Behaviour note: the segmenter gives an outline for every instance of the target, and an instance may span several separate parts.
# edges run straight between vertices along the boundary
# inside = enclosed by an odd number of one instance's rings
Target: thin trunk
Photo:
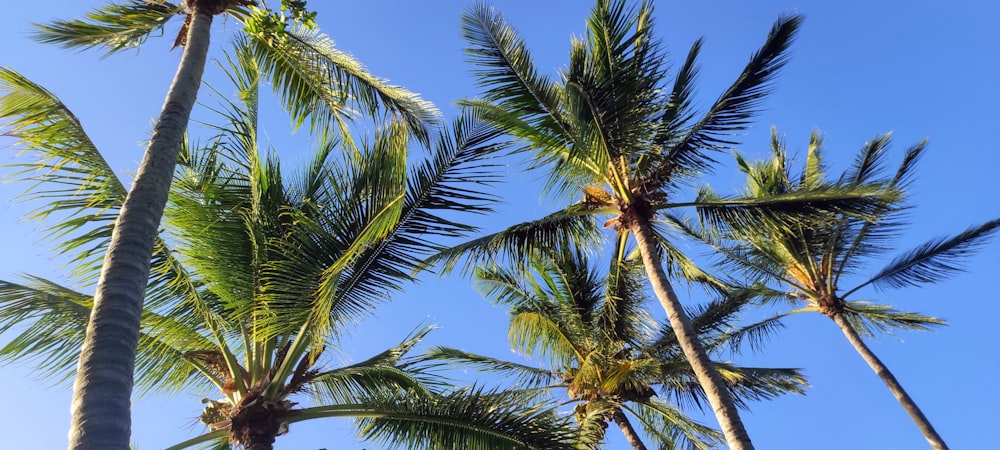
[[[646,446],[644,445],[635,429],[632,426],[628,418],[620,408],[616,408],[612,416],[612,420],[618,425],[629,444],[631,445],[634,450],[647,450]]]
[[[187,42],[176,74],[167,95],[162,111],[132,187],[120,212],[104,262],[78,366],[71,409],[72,413],[69,441],[69,449],[108,450],[128,450],[130,435],[130,398],[132,391],[134,366],[144,294],[148,281],[153,244],[164,209],[180,146],[196,96],[206,61],[212,15],[195,13],[189,26]]]
[[[731,450],[751,450],[753,446],[738,413],[736,406],[724,382],[703,348],[670,283],[663,269],[648,220],[638,216],[634,225],[630,227],[636,238],[646,271],[653,289],[668,317],[671,326],[680,346],[708,399]]]
[[[940,450],[947,450],[948,446],[938,434],[932,425],[912,399],[906,392],[888,368],[869,348],[850,324],[842,313],[837,312],[830,315],[831,319],[835,322],[855,349],[890,390],[907,413],[918,427],[925,438],[933,449]]]

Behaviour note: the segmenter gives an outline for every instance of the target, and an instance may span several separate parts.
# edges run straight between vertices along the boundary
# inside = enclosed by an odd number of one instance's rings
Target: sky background
[[[1000,166],[1000,87],[1000,3],[985,0],[942,3],[927,1],[756,2],[728,1],[655,1],[658,36],[678,64],[696,38],[704,37],[697,102],[704,109],[733,81],[780,13],[800,13],[806,16],[789,62],[753,126],[743,137],[739,151],[752,159],[767,157],[769,128],[775,125],[786,138],[790,154],[803,157],[811,130],[825,134],[827,158],[839,172],[868,138],[893,130],[893,166],[908,147],[928,137],[931,147],[917,169],[910,226],[897,242],[901,250],[1000,216],[995,169]],[[1000,242],[993,242],[966,264],[970,271],[937,286],[886,292],[862,291],[863,297],[946,319],[950,324],[931,333],[903,332],[868,342],[899,379],[953,449],[984,449],[994,444],[1000,394],[993,379],[1000,370],[1000,296],[994,284],[1000,280]],[[754,404],[742,417],[758,449],[910,449],[927,447],[915,426],[830,321],[816,314],[792,318],[762,354],[735,357],[745,365],[805,368],[811,387],[807,394]],[[29,23],[80,17],[98,1],[48,0],[8,4],[0,18],[0,64],[14,69],[56,93],[75,112],[95,142],[123,177],[134,172],[181,52],[168,50],[180,21],[168,26],[165,38],[153,38],[141,49],[101,59],[101,51],[74,52],[32,42]],[[419,93],[452,117],[455,100],[476,95],[458,30],[459,16],[470,0],[337,2],[311,1],[320,28],[377,75]],[[440,327],[424,341],[499,357],[513,357],[506,342],[506,313],[476,294],[469,279],[455,276],[444,279],[429,277],[400,293],[342,341],[336,361],[354,363],[397,343],[419,324],[434,323]],[[7,400],[0,422],[8,448],[66,448],[71,385],[39,381],[25,364],[0,365],[0,385],[6,386]],[[554,75],[566,63],[571,35],[582,35],[591,1],[492,1],[523,35],[541,71]],[[26,207],[8,201],[24,187],[0,185],[0,280],[26,273],[66,281],[65,273],[32,224],[20,221]],[[182,393],[169,397],[148,396],[135,401],[132,438],[142,450],[163,448],[203,432],[196,420],[204,393]],[[511,165],[499,192],[508,202],[480,224],[488,230],[546,214],[556,208],[539,194],[536,178]],[[349,419],[293,424],[289,435],[277,438],[276,449],[375,448],[355,440]],[[265,135],[293,165],[306,153],[279,111],[265,114]],[[741,180],[727,155],[719,155],[724,163],[710,180],[717,190],[732,193]],[[221,18],[214,25],[213,57],[228,46],[238,24]],[[226,91],[219,67],[209,66],[205,80]],[[628,448],[612,428],[608,449]],[[0,162],[9,162],[14,150],[1,148]]]

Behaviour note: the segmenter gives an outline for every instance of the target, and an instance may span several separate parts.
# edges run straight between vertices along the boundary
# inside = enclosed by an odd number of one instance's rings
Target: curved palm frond
[[[771,89],[771,84],[789,57],[789,48],[799,27],[804,20],[802,16],[782,16],[774,23],[762,47],[755,52],[739,77],[719,98],[708,111],[685,135],[681,140],[670,147],[666,165],[662,166],[659,173],[649,178],[658,181],[657,186],[664,186],[666,182],[673,181],[669,175],[679,166],[701,172],[710,168],[713,161],[704,151],[738,144],[731,136],[747,127],[751,118],[759,112],[763,100]]]
[[[429,128],[439,122],[440,112],[429,102],[401,87],[389,84],[384,80],[369,73],[360,62],[348,54],[335,48],[332,39],[316,30],[296,26],[279,35],[251,32],[239,42],[257,62],[270,79],[275,90],[297,127],[308,120],[312,130],[341,130],[346,139],[346,123],[356,112],[352,109],[355,105],[374,117],[381,110],[387,110],[399,121],[406,124],[409,130],[422,140],[429,136]]]
[[[623,405],[624,409],[639,419],[647,432],[655,437],[660,450],[704,450],[716,448],[723,442],[722,435],[718,431],[694,421],[680,410],[664,402],[650,401],[642,403]]]
[[[511,111],[525,112],[523,125],[512,129],[515,133],[524,132],[535,134],[530,130],[554,130],[541,133],[550,136],[571,135],[567,131],[568,124],[561,117],[562,110],[561,95],[556,84],[547,77],[539,74],[524,42],[499,11],[482,3],[477,3],[463,14],[461,20],[461,33],[470,45],[466,50],[468,61],[478,67],[473,73],[479,85],[488,88],[484,94],[485,104],[498,103],[501,108],[480,110],[487,122],[498,118],[496,112]],[[562,147],[556,142],[547,142],[545,146]]]
[[[37,29],[34,35],[35,39],[43,43],[60,45],[69,48],[81,48],[86,49],[100,46],[106,49],[107,55],[142,45],[151,33],[162,30],[166,22],[171,18],[182,13],[184,9],[183,5],[162,1],[130,0],[124,3],[110,3],[87,14],[87,20],[60,20],[47,24],[36,24]]]
[[[846,293],[844,297],[860,288],[870,284],[878,288],[898,288],[938,282],[957,272],[962,272],[961,260],[969,257],[1000,229],[1000,218],[970,228],[959,234],[949,238],[939,238],[925,243],[910,251],[906,252],[895,258],[884,268],[867,280]]]
[[[521,264],[525,263],[522,258],[536,248],[556,248],[572,243],[598,242],[600,235],[600,230],[589,216],[589,212],[576,207],[570,207],[536,220],[516,225],[499,232],[474,239],[462,244],[445,249],[425,260],[425,266],[441,265],[445,274],[451,271],[464,259],[464,270],[469,270],[480,262],[491,259]]]
[[[513,384],[519,389],[531,389],[541,387],[550,387],[561,384],[562,380],[557,372],[485,356],[445,347],[433,347],[422,356],[428,361],[443,361],[466,367],[472,367],[482,372],[498,374],[508,381],[513,380]]]
[[[474,387],[436,395],[410,392],[403,395],[391,394],[369,397],[363,404],[331,405],[298,410],[288,419],[289,423],[323,417],[357,417],[362,439],[379,442],[393,448],[413,449],[424,448],[467,449],[572,449],[573,432],[566,419],[558,417],[552,409],[554,405],[542,402],[533,394],[508,391],[485,391],[481,388]]]

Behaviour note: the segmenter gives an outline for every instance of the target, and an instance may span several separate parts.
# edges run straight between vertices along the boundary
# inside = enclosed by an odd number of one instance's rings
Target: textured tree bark
[[[636,431],[631,424],[628,418],[620,408],[616,408],[612,416],[612,420],[618,425],[626,439],[634,450],[648,450]]]
[[[667,314],[671,326],[685,355],[706,395],[731,450],[751,450],[753,446],[738,413],[729,391],[703,348],[664,271],[654,240],[650,224],[647,218],[637,215],[629,226],[630,231],[635,235],[645,268],[654,292]]]
[[[166,202],[181,142],[200,85],[208,51],[212,14],[195,12],[189,25],[187,42],[178,69],[169,90],[160,116],[132,187],[119,214],[104,261],[92,311],[80,357],[72,402],[69,448],[79,450],[130,450],[130,399],[144,293],[148,283],[153,245]]]
[[[938,450],[947,450],[948,446],[938,434],[932,425],[885,364],[877,357],[863,341],[841,312],[835,312],[828,315],[838,326],[855,349],[889,389],[906,412],[910,416],[932,448]]]

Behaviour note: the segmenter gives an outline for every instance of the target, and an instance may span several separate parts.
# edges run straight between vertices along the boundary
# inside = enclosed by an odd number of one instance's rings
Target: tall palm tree
[[[831,214],[808,223],[790,226],[788,222],[775,219],[758,221],[751,228],[744,223],[723,220],[712,224],[716,234],[714,241],[727,258],[727,262],[751,275],[780,283],[788,288],[779,290],[760,288],[761,294],[773,299],[785,299],[804,306],[790,313],[819,312],[833,321],[864,360],[883,381],[934,449],[946,449],[947,445],[893,374],[864,342],[862,336],[896,328],[922,330],[945,323],[939,319],[915,313],[898,311],[889,306],[872,303],[870,297],[851,298],[868,285],[880,289],[908,287],[941,281],[961,270],[960,262],[1000,229],[1000,220],[992,220],[951,237],[932,240],[898,256],[866,280],[849,288],[841,287],[841,277],[860,273],[865,258],[881,255],[888,251],[903,222],[901,217],[907,208],[905,196],[898,196],[883,204],[877,220],[866,220],[843,214]],[[747,196],[764,196],[880,182],[904,193],[916,164],[925,149],[925,141],[910,148],[892,177],[883,176],[890,134],[878,136],[864,146],[849,168],[834,180],[828,179],[822,155],[822,140],[818,132],[812,135],[801,176],[793,176],[784,144],[772,130],[772,157],[765,161],[751,164],[737,154],[738,167],[747,175]]]
[[[508,335],[512,348],[521,354],[541,358],[543,368],[472,354],[457,349],[435,348],[427,356],[433,360],[445,359],[475,366],[521,382],[524,390],[565,390],[574,406],[584,442],[592,449],[599,445],[609,421],[615,422],[634,450],[647,449],[638,428],[656,443],[653,448],[712,448],[721,437],[713,430],[695,422],[668,401],[701,405],[705,395],[680,349],[676,335],[667,324],[658,324],[646,311],[642,266],[622,253],[615,254],[606,273],[602,274],[581,250],[564,248],[537,252],[531,258],[530,267],[507,270],[495,266],[477,270],[478,283],[485,295],[512,309]],[[714,361],[735,401],[743,407],[748,400],[767,399],[788,392],[802,393],[805,382],[797,370],[741,367]],[[728,350],[730,339],[752,332],[726,333],[736,325],[738,312],[747,301],[735,297],[691,310],[693,328],[709,353]],[[632,424],[637,419],[641,427]]]
[[[701,41],[695,43],[669,85],[663,50],[653,35],[654,23],[652,5],[645,1],[634,7],[624,0],[598,0],[588,20],[586,38],[573,40],[569,63],[558,82],[539,74],[524,43],[499,12],[482,4],[464,14],[462,32],[471,45],[468,51],[480,84],[486,88],[482,99],[465,102],[530,149],[536,167],[548,168],[550,191],[563,194],[583,191],[583,200],[553,214],[453,248],[428,261],[449,268],[465,256],[472,263],[498,254],[525,255],[531,247],[551,247],[561,240],[597,240],[595,217],[605,217],[604,226],[634,237],[649,280],[706,395],[731,449],[753,448],[733,400],[694,332],[667,275],[671,271],[682,273],[693,265],[657,230],[656,213],[668,208],[699,206],[701,213],[745,219],[791,210],[806,211],[821,207],[832,210],[845,209],[861,214],[873,205],[867,196],[879,194],[871,187],[859,187],[852,191],[797,194],[766,199],[729,199],[717,201],[676,202],[680,188],[714,165],[711,153],[736,143],[732,136],[745,128],[770,89],[770,83],[787,60],[789,46],[802,19],[799,15],[779,18],[760,49],[753,54],[744,70],[703,116],[691,106]],[[702,277],[696,270],[684,276]]]
[[[143,300],[157,229],[166,203],[174,165],[203,74],[209,43],[211,23],[215,15],[229,13],[241,20],[262,62],[270,66],[271,75],[286,104],[300,123],[308,116],[315,122],[342,121],[344,101],[349,98],[371,109],[382,103],[418,127],[431,115],[426,103],[406,91],[386,85],[360,68],[356,61],[332,48],[326,37],[295,27],[288,29],[284,15],[255,7],[256,0],[188,0],[180,5],[165,1],[132,0],[122,4],[112,3],[87,15],[87,20],[58,21],[39,27],[38,40],[77,48],[103,46],[111,53],[141,44],[153,31],[162,30],[169,18],[183,16],[186,20],[174,45],[183,45],[184,51],[147,148],[111,238],[97,290],[93,316],[81,356],[73,396],[70,448],[127,449],[130,429],[129,417],[133,364]],[[305,2],[282,0],[282,6],[290,6],[295,18],[311,21],[313,14],[304,10]]]
[[[283,173],[275,155],[258,149],[257,90],[263,73],[251,49],[242,45],[230,59],[240,102],[219,107],[227,123],[217,126],[220,135],[201,149],[183,145],[162,232],[158,234],[138,338],[137,383],[142,390],[168,392],[191,387],[216,388],[219,400],[207,400],[202,418],[213,430],[178,447],[215,440],[255,449],[267,449],[290,422],[327,417],[360,417],[363,436],[401,445],[443,446],[447,448],[567,448],[570,435],[560,419],[522,394],[474,390],[443,390],[427,383],[427,372],[401,358],[426,331],[366,362],[328,371],[322,356],[351,325],[365,316],[410,278],[421,256],[441,248],[434,239],[466,235],[472,228],[454,221],[454,212],[489,212],[494,197],[468,186],[489,186],[494,179],[487,169],[491,154],[503,146],[492,141],[495,131],[469,118],[458,119],[452,130],[435,136],[430,158],[407,171],[408,128],[399,124],[388,125],[367,144],[339,153],[337,138],[324,141],[307,166],[292,176]],[[76,279],[92,284],[127,192],[75,118],[54,95],[9,69],[0,70],[0,115],[13,121],[7,133],[39,161],[24,163],[17,179],[32,181],[26,198],[44,201],[34,216],[56,220],[48,227],[60,250],[74,262]],[[36,277],[24,283],[0,283],[0,331],[19,333],[0,352],[6,358],[37,358],[41,371],[64,378],[71,376],[87,321],[97,301],[91,296]],[[317,406],[297,408],[293,396],[307,390],[317,394]]]

